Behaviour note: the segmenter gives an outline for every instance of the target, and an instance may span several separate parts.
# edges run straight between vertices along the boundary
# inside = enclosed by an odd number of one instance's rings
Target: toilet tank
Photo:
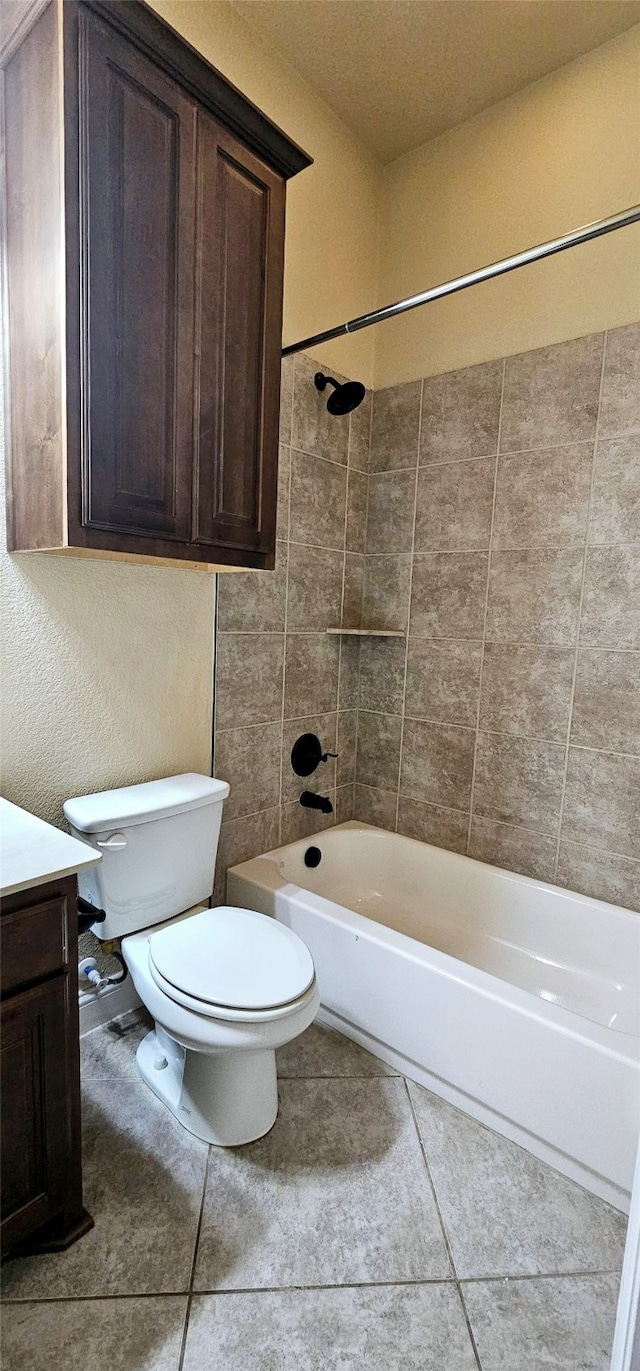
[[[106,913],[106,921],[95,925],[93,930],[101,940],[118,938],[165,920],[209,898],[213,888],[216,855],[224,800],[229,792],[229,784],[210,777],[189,773],[67,800],[63,807],[72,835],[102,852],[102,863],[79,876],[79,894]]]

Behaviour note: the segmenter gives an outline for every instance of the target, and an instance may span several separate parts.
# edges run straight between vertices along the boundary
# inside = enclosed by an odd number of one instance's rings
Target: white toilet
[[[266,915],[226,906],[210,909],[204,904],[211,894],[223,804],[230,786],[215,779],[191,773],[69,800],[63,806],[73,835],[102,851],[103,862],[80,877],[80,893],[107,916],[93,929],[101,939],[122,939],[121,950],[139,996],[155,1020],[155,1027],[140,1044],[136,1058],[141,1077],[189,1131],[213,1145],[234,1146],[262,1137],[274,1124],[278,1107],[275,1050],[302,1033],[317,1015],[319,997],[312,958],[302,939]]]

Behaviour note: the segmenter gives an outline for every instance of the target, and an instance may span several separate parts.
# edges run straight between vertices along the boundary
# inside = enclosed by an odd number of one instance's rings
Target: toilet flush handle
[[[96,841],[98,847],[110,850],[124,849],[127,845],[127,841],[122,833],[116,833],[111,835],[108,839],[102,841],[98,839]]]

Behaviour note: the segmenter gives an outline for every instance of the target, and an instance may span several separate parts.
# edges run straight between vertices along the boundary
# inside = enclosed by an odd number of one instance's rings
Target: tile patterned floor
[[[187,1134],[135,1075],[135,1048],[148,1027],[144,1014],[133,1013],[83,1039],[85,1195],[96,1228],[67,1253],[12,1261],[4,1266],[3,1371],[191,1371],[608,1371],[625,1230],[622,1216],[513,1145],[402,1077],[349,1041],[318,1024],[279,1054],[280,1114],[272,1132],[256,1144],[229,1151],[212,1149]]]

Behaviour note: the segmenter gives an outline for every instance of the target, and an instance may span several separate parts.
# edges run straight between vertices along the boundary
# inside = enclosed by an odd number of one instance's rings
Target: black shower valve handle
[[[332,752],[328,751],[321,754],[320,761],[325,763],[330,758],[337,758],[339,754],[336,752]]]

